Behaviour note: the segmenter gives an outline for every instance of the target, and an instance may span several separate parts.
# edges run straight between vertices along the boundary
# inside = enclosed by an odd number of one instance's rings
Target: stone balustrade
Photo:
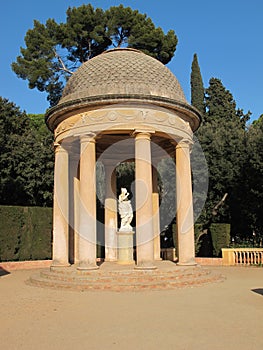
[[[223,248],[222,251],[223,265],[231,266],[232,265],[246,266],[249,265],[263,265],[263,248]]]

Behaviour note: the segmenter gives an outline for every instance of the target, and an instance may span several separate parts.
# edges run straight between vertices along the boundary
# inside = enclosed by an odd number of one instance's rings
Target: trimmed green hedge
[[[221,248],[225,248],[229,246],[230,242],[230,224],[226,223],[212,223],[206,231],[206,233],[202,234],[204,229],[202,224],[195,224],[194,228],[195,236],[195,248],[196,256],[201,257],[221,257]],[[173,235],[174,245],[176,248],[177,244],[176,230],[176,226],[174,223],[173,228]]]
[[[40,260],[51,259],[52,253],[52,208],[40,207],[0,206],[0,261],[11,261]],[[230,224],[218,223],[210,224],[207,235],[202,236],[204,239],[196,244],[196,254],[199,250],[198,256],[212,256],[217,257],[221,256],[221,248],[228,247],[230,243]],[[197,239],[202,227],[201,225],[195,225],[195,235]],[[98,246],[98,256],[103,256],[102,248]],[[175,225],[173,225],[173,234],[174,242],[176,243]],[[211,243],[205,243],[210,237]]]
[[[52,208],[36,207],[3,206],[0,206],[0,261],[13,261],[36,260],[40,260],[51,259],[52,226]]]
[[[211,234],[213,246],[213,256],[217,257],[221,257],[221,248],[225,248],[229,246],[230,242],[230,224],[226,223],[212,223],[209,228]]]

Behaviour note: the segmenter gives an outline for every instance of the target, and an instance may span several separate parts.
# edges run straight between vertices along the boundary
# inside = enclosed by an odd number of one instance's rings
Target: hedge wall
[[[52,208],[34,207],[0,206],[0,261],[11,261],[40,260],[51,259],[52,253]],[[196,245],[196,254],[199,250],[198,256],[210,256],[219,257],[221,254],[221,248],[230,246],[230,224],[221,224],[211,224],[208,230],[208,234],[204,235],[202,240]],[[200,227],[196,224],[195,229],[196,239],[200,231]],[[173,224],[173,237],[176,244],[175,226]],[[103,252],[99,246],[98,257],[103,256]]]
[[[195,236],[195,250],[196,256],[201,257],[221,257],[221,248],[225,248],[229,246],[230,242],[230,224],[226,223],[213,223],[205,230],[206,233],[202,235],[203,228],[203,224],[195,224],[194,228]],[[173,237],[175,248],[177,244],[176,229],[176,225],[173,225]]]
[[[40,260],[51,259],[52,224],[52,208],[34,207],[2,206],[0,206],[0,261],[12,261],[35,260]]]
[[[217,257],[221,257],[221,248],[225,248],[229,246],[230,242],[230,224],[224,223],[212,223],[209,228],[211,235],[213,246],[213,256]]]

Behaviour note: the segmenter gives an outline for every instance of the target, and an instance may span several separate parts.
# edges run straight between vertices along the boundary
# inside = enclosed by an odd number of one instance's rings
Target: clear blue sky
[[[84,4],[90,3],[95,7],[107,8],[123,4],[148,15],[153,21],[155,25],[160,27],[166,32],[170,29],[174,29],[179,41],[175,55],[168,66],[177,77],[182,86],[188,101],[190,102],[190,76],[193,54],[197,53],[200,67],[205,87],[208,87],[210,77],[220,78],[222,83],[233,95],[238,107],[253,113],[251,119],[258,119],[263,112],[263,0],[257,0],[170,0],[134,0],[112,1],[100,0],[96,1],[70,0],[1,0],[0,23],[1,42],[0,59],[0,96],[7,98],[28,113],[44,113],[48,107],[45,94],[28,88],[27,82],[17,78],[10,68],[11,64],[20,53],[20,46],[24,47],[24,37],[27,30],[33,27],[33,20],[37,19],[44,24],[48,18],[53,18],[58,22],[65,22],[67,8]]]

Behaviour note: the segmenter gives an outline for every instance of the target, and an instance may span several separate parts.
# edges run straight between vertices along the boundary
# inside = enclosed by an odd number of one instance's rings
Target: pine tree
[[[191,69],[191,104],[200,111],[201,115],[204,115],[205,111],[205,105],[204,100],[205,92],[202,78],[200,68],[198,62],[197,54],[195,53],[193,57],[193,59]]]
[[[34,28],[27,31],[25,38],[26,47],[20,49],[21,53],[11,67],[18,77],[28,81],[29,88],[47,92],[47,98],[51,106],[56,105],[60,98],[67,79],[81,64],[108,49],[114,47],[128,47],[138,49],[166,64],[172,59],[177,45],[177,38],[173,30],[169,30],[166,35],[161,28],[155,26],[150,18],[129,7],[125,8],[121,5],[117,7],[111,7],[105,11],[99,8],[95,9],[89,4],[78,7],[68,8],[66,23],[57,23],[52,19],[48,19],[44,25],[35,19]]]

